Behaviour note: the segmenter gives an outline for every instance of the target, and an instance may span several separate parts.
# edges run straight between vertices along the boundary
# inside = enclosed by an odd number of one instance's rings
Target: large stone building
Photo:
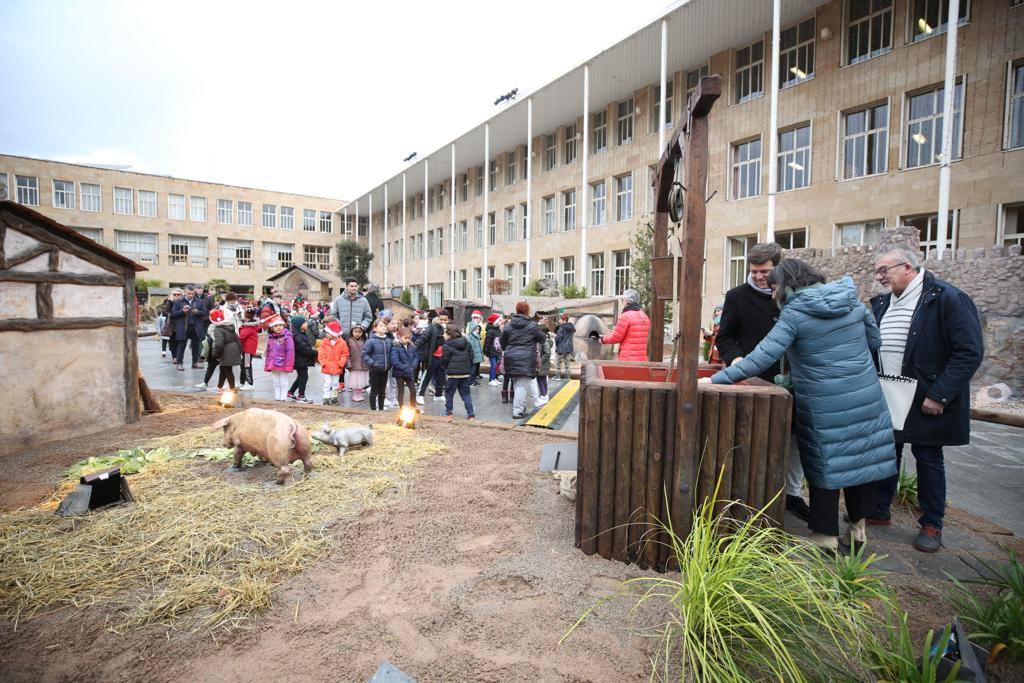
[[[341,218],[334,213],[344,202],[338,199],[300,195],[0,154],[0,186],[5,186],[10,199],[31,208],[147,267],[146,276],[172,287],[219,278],[226,279],[235,291],[262,293],[270,286],[269,278],[297,263],[330,278],[329,291],[335,295],[340,289],[334,246],[343,238]],[[310,280],[309,291],[321,292],[321,282]]]
[[[744,280],[746,249],[770,236],[788,248],[832,248],[873,243],[883,227],[912,226],[920,231],[922,250],[937,246],[947,0],[782,0],[778,64],[772,64],[772,0],[689,0],[548,84],[507,106],[494,116],[359,195],[341,210],[346,224],[356,223],[372,239],[374,281],[409,287],[435,304],[450,296],[484,299],[488,278],[507,278],[517,292],[533,279],[549,275],[597,294],[618,294],[628,281],[631,235],[649,219],[652,207],[651,168],[684,112],[687,95],[702,74],[720,74],[724,90],[711,115],[704,309],[707,316],[726,290]],[[956,56],[948,247],[961,250],[1019,243],[1024,237],[1024,10],[1023,0],[962,0]],[[771,75],[779,79],[776,133],[771,132]],[[662,82],[666,125],[659,132]],[[768,204],[774,193],[775,218],[769,225]],[[777,187],[769,187],[771,165],[777,169]]]

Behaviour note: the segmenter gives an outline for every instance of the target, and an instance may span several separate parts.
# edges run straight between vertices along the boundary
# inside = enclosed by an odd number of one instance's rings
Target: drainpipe
[[[944,84],[942,158],[940,163],[937,226],[937,258],[942,259],[949,233],[949,198],[951,174],[951,165],[953,157],[953,107],[955,92],[956,68],[956,53],[959,17],[959,0],[949,0],[947,15],[947,33],[945,55],[945,77]]]
[[[778,139],[777,134],[779,85],[778,80],[778,72],[780,56],[780,40],[781,0],[773,0],[772,52],[771,69],[767,74],[770,80],[769,161],[769,176],[766,242],[774,242],[775,224],[775,208],[777,184],[777,153]]]

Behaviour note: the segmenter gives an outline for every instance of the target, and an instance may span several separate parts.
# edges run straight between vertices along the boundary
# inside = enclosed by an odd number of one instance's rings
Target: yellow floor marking
[[[570,401],[575,394],[579,391],[580,385],[579,380],[569,380],[549,401],[525,423],[530,426],[548,427],[558,416]]]

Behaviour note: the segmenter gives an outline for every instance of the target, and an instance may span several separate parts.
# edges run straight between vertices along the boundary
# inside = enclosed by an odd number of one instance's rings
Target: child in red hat
[[[323,405],[338,405],[338,388],[343,371],[349,359],[349,348],[347,342],[343,339],[340,324],[336,321],[330,321],[325,328],[326,336],[320,343],[318,354],[318,360],[321,366],[321,371],[323,378]]]

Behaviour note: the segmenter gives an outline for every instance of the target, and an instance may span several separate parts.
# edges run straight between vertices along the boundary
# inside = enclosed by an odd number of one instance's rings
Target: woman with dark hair
[[[531,390],[536,404],[540,396],[534,382],[537,374],[538,345],[544,342],[545,334],[529,315],[530,309],[528,302],[522,300],[515,305],[516,312],[509,320],[500,336],[499,342],[504,355],[504,375],[516,381],[513,397],[513,419],[519,419],[525,416],[527,391]]]
[[[727,384],[756,376],[786,355],[795,401],[795,432],[810,493],[810,517],[808,522],[813,543],[832,551],[848,552],[852,546],[866,543],[865,517],[874,511],[875,482],[896,474],[892,426],[871,354],[881,346],[880,334],[870,310],[859,301],[854,283],[848,276],[826,284],[823,275],[801,260],[789,258],[774,268],[767,280],[781,313],[777,324],[748,356],[704,381]],[[842,488],[851,524],[843,538],[838,538],[838,501]]]

